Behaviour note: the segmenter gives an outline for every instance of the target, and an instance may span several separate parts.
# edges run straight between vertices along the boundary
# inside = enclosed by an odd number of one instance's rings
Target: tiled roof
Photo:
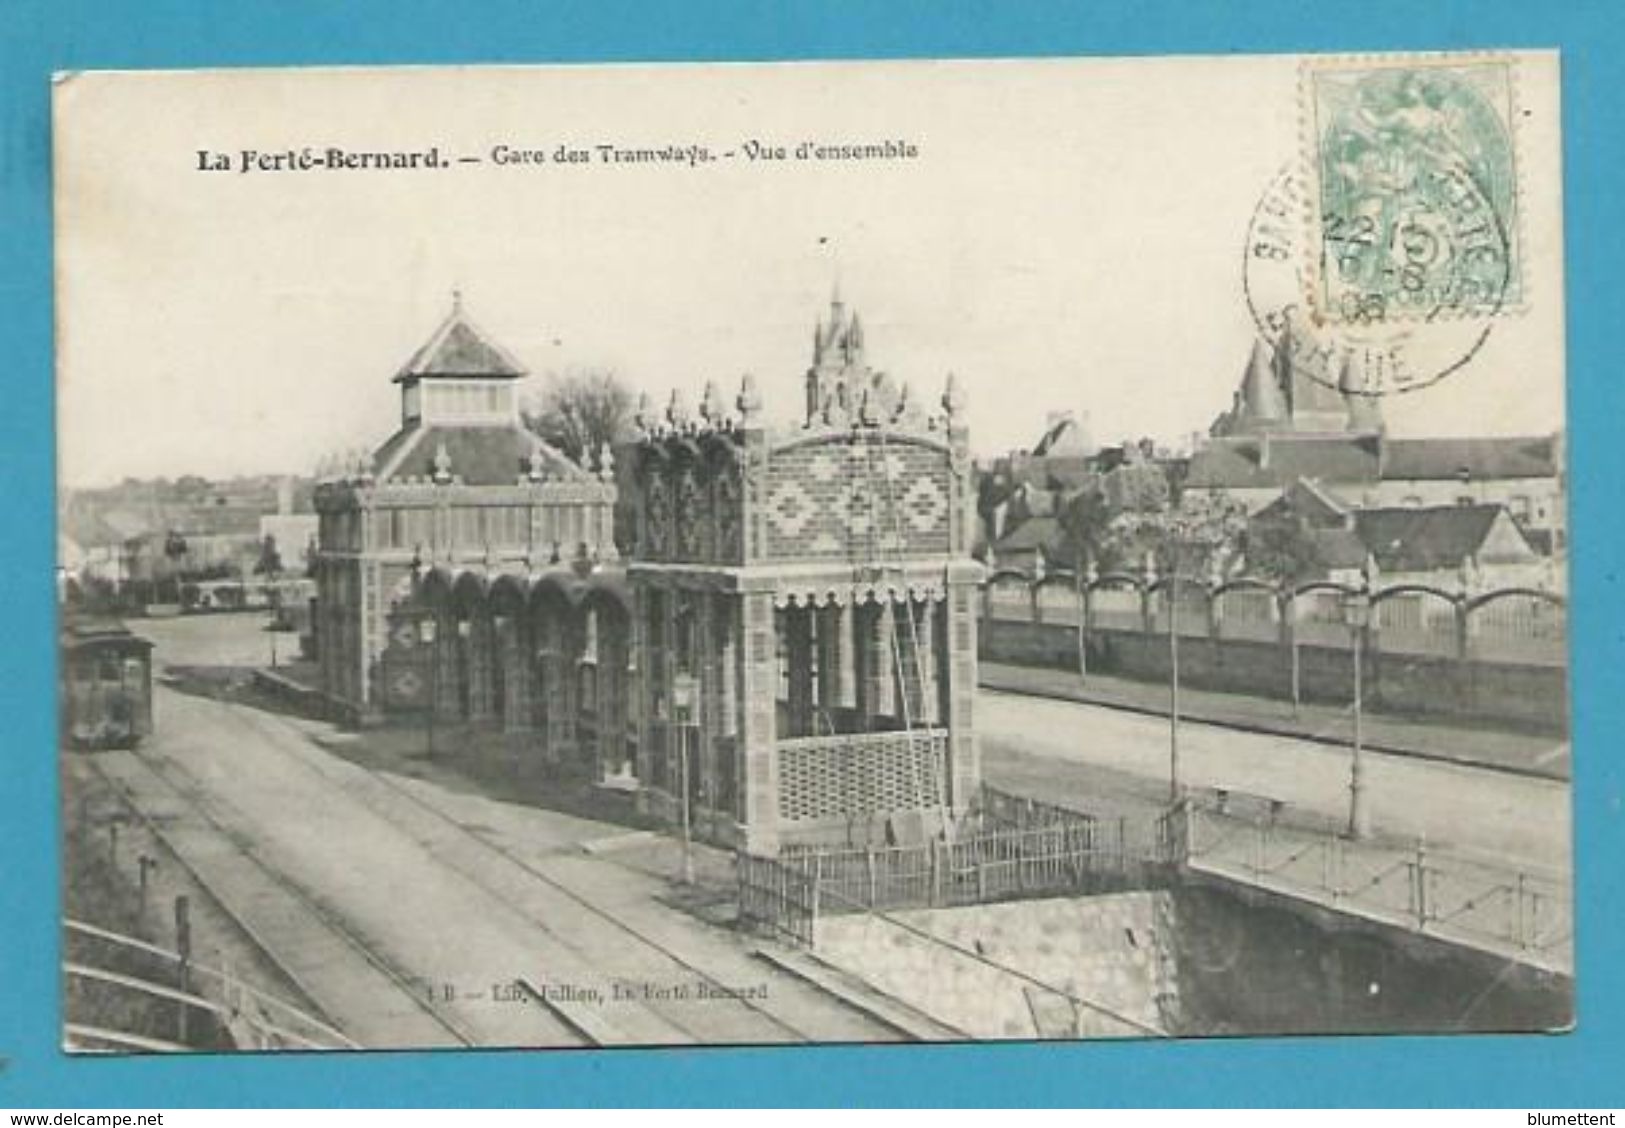
[[[996,553],[1031,551],[1039,547],[1052,552],[1061,546],[1064,534],[1058,519],[1050,516],[1031,517],[997,542],[994,547]]]
[[[1302,506],[1315,508],[1319,518],[1325,521],[1343,521],[1347,516],[1348,508],[1342,501],[1323,488],[1317,480],[1312,478],[1301,478],[1295,483],[1294,488],[1298,493],[1298,497],[1294,499]]]
[[[458,302],[447,318],[426,343],[402,367],[393,380],[397,382],[414,378],[455,377],[516,378],[526,374],[523,366],[505,350],[488,338],[469,320]]]
[[[382,476],[388,471],[404,447],[420,438],[423,433],[423,429],[416,420],[399,429],[377,449],[373,456],[372,470],[375,475]]]
[[[544,473],[549,478],[584,478],[587,473],[541,439],[518,427],[445,426],[424,428],[414,423],[386,441],[374,458],[374,473],[394,479],[434,476],[438,454],[443,446],[449,461],[449,473],[468,485],[510,485],[528,472],[531,452],[540,450],[545,458]]]
[[[1397,480],[1449,480],[1467,476],[1475,480],[1553,477],[1559,473],[1560,445],[1553,437],[1379,439],[1373,436],[1295,436],[1277,434],[1265,439],[1220,439],[1207,443],[1192,459],[1187,485],[1199,488],[1254,488],[1285,485],[1300,477],[1341,484]]]
[[[1309,536],[1320,562],[1329,569],[1358,569],[1365,564],[1367,557],[1367,547],[1355,531],[1343,529],[1320,529],[1310,531]]]
[[[1559,448],[1553,436],[1542,437],[1406,439],[1389,440],[1386,447],[1383,477],[1391,479],[1439,480],[1460,478],[1464,470],[1473,479],[1538,478],[1555,476],[1559,471]]]
[[[1086,458],[1090,452],[1088,438],[1081,426],[1074,417],[1068,416],[1059,419],[1049,427],[1031,452],[1036,457],[1047,457]]]
[[[1077,456],[1062,456],[1052,455],[1045,460],[1044,469],[1047,482],[1052,488],[1071,489],[1082,487],[1092,482],[1097,477],[1088,458]]]
[[[1285,485],[1296,479],[1312,477],[1331,482],[1377,482],[1380,469],[1376,439],[1350,436],[1297,437],[1276,435],[1262,440],[1214,440],[1193,455],[1185,485],[1194,488],[1263,488]]]
[[[127,526],[110,521],[107,515],[88,507],[71,507],[60,516],[59,527],[61,533],[69,537],[82,548],[100,547],[121,544],[132,535]],[[143,522],[139,530],[143,532],[147,526]]]
[[[1356,532],[1383,571],[1410,572],[1459,568],[1465,558],[1478,553],[1495,524],[1506,512],[1503,506],[1486,504],[1419,508],[1411,507],[1360,510],[1355,513]]]

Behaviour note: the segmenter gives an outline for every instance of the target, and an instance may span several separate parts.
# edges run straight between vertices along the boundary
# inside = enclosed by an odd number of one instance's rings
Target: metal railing
[[[140,939],[67,918],[63,925],[68,932],[159,958],[187,974],[181,983],[198,983],[196,991],[70,960],[62,963],[65,976],[94,982],[212,1014],[236,1039],[240,1049],[356,1049],[360,1046],[336,1028],[288,1002],[248,984],[229,972],[190,960],[176,952]],[[109,1047],[165,1052],[187,1051],[195,1047],[84,1023],[68,1022],[65,1032],[91,1049]]]
[[[764,927],[784,939],[807,948],[814,947],[818,912],[818,883],[811,875],[775,859],[740,853],[737,857],[739,892],[739,915],[743,922]]]
[[[1186,803],[1179,837],[1186,864],[1242,882],[1470,947],[1501,954],[1548,971],[1572,975],[1573,904],[1571,891],[1560,878],[1510,866],[1500,866],[1428,849],[1427,844],[1353,839],[1333,830],[1283,824],[1276,820],[1250,818]]]
[[[1130,828],[1125,819],[1099,820],[1085,813],[984,787],[975,808],[951,839],[935,838],[913,845],[874,847],[789,846],[775,859],[739,854],[740,918],[812,947],[820,915],[969,905],[1049,895],[1151,885],[1170,856],[1158,827]]]

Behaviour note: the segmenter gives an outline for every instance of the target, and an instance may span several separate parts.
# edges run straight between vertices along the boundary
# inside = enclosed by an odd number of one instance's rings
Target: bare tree
[[[624,440],[629,430],[634,398],[630,389],[613,370],[605,368],[583,368],[549,375],[539,396],[524,408],[522,416],[527,427],[580,465],[591,465],[602,448]]]

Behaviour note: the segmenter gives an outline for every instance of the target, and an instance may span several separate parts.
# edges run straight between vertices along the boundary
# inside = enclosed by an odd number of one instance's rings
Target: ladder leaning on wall
[[[915,680],[922,705],[929,688],[920,646],[920,632],[900,551],[906,543],[896,494],[891,454],[883,431],[863,432],[864,463],[869,486],[871,555],[882,578],[895,577],[896,587],[901,596],[909,634],[909,647]],[[952,824],[948,808],[946,782],[946,755],[940,765],[932,750],[931,733],[916,733],[909,683],[896,627],[888,632],[914,791],[938,811],[944,836],[952,837]],[[880,459],[879,483],[884,491],[884,505],[873,486],[876,480],[875,457],[878,448]],[[881,524],[877,510],[883,508],[889,523],[888,535],[880,532]]]

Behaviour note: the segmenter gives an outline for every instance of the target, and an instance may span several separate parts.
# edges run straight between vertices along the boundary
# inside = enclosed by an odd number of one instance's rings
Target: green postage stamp
[[[1515,75],[1511,59],[1488,56],[1411,56],[1393,59],[1313,61],[1302,69],[1308,166],[1313,181],[1310,222],[1314,227],[1311,300],[1328,322],[1353,323],[1488,316],[1516,307],[1522,300],[1517,206]]]

